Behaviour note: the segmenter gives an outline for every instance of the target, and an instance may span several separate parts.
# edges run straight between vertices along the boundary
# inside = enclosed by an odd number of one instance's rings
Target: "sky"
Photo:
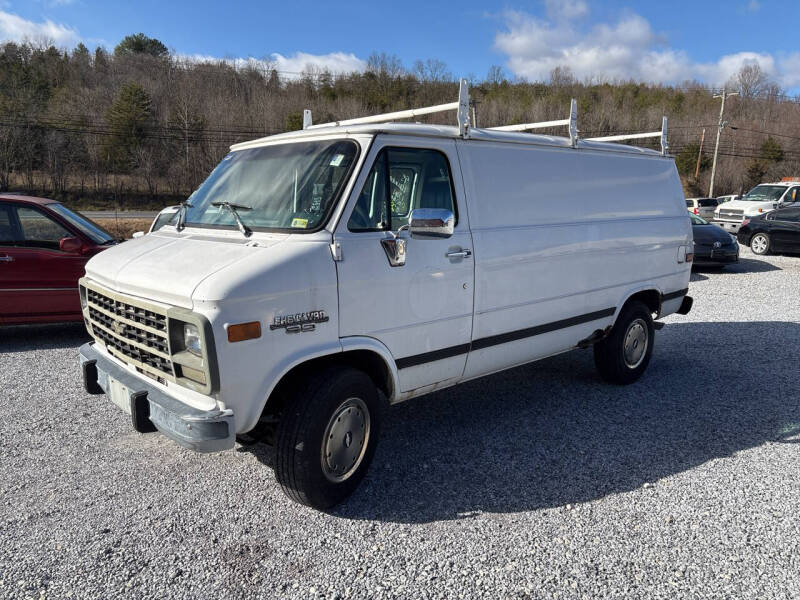
[[[568,66],[577,78],[600,80],[629,79],[670,84],[695,79],[709,85],[720,86],[745,64],[754,62],[787,92],[800,95],[800,0],[642,1],[543,0],[518,3],[465,0],[444,3],[433,0],[322,2],[247,0],[0,0],[0,40],[48,39],[68,49],[81,41],[91,48],[101,44],[110,50],[127,34],[140,32],[163,41],[174,53],[193,57],[268,59],[287,75],[302,71],[309,65],[339,73],[365,69],[368,56],[374,51],[397,55],[409,69],[417,59],[440,59],[454,76],[483,79],[492,65],[502,66],[509,77],[544,81],[555,66]]]

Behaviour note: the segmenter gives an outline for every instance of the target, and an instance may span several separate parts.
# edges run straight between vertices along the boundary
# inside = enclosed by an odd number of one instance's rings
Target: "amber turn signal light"
[[[227,329],[228,342],[238,342],[261,337],[261,326],[259,321],[251,322],[229,325]]]

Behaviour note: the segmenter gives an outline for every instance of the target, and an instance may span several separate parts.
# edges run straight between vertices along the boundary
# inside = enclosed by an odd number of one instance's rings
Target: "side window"
[[[27,247],[38,247],[52,249],[59,249],[59,241],[64,237],[74,237],[69,231],[46,215],[39,211],[31,208],[23,207],[17,207],[17,214],[23,237],[22,243]]]
[[[800,188],[794,187],[789,190],[784,197],[782,201],[785,203],[794,203],[800,200],[798,192],[800,191]]]
[[[17,241],[17,237],[12,219],[12,206],[0,204],[0,245],[10,245]]]
[[[451,173],[446,157],[440,151],[425,149],[399,148],[384,148],[375,161],[348,222],[348,229],[352,231],[370,231],[395,230],[407,224],[412,210],[419,208],[441,208],[450,210],[457,216]]]
[[[800,221],[800,209],[786,209],[774,212],[769,214],[774,215],[774,220],[778,221],[789,222],[796,222]]]

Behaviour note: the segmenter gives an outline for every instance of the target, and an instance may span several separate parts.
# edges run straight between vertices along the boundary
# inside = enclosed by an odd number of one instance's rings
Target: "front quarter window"
[[[247,227],[254,230],[279,231],[296,233],[313,232],[323,227],[347,180],[358,155],[358,144],[349,140],[325,140],[280,144],[235,151],[227,155],[189,199],[191,206],[186,213],[186,224],[190,226],[232,228],[237,227],[233,211],[219,204],[228,203]]]

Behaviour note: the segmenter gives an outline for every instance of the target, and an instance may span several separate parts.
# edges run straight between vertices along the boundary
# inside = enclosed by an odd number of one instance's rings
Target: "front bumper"
[[[718,265],[736,263],[739,259],[739,250],[715,250],[703,252],[698,252],[695,247],[695,252],[693,264],[698,266],[707,265]]]
[[[734,222],[717,220],[712,220],[713,224],[718,226],[729,232],[736,233],[742,225],[741,221]]]
[[[182,446],[200,452],[215,452],[233,448],[235,440],[234,414],[231,409],[206,411],[194,408],[169,395],[145,379],[132,374],[98,351],[92,341],[80,347],[80,359],[86,391],[93,394],[109,394],[109,376],[118,381],[130,391],[134,429],[141,432],[152,431],[153,427]]]

